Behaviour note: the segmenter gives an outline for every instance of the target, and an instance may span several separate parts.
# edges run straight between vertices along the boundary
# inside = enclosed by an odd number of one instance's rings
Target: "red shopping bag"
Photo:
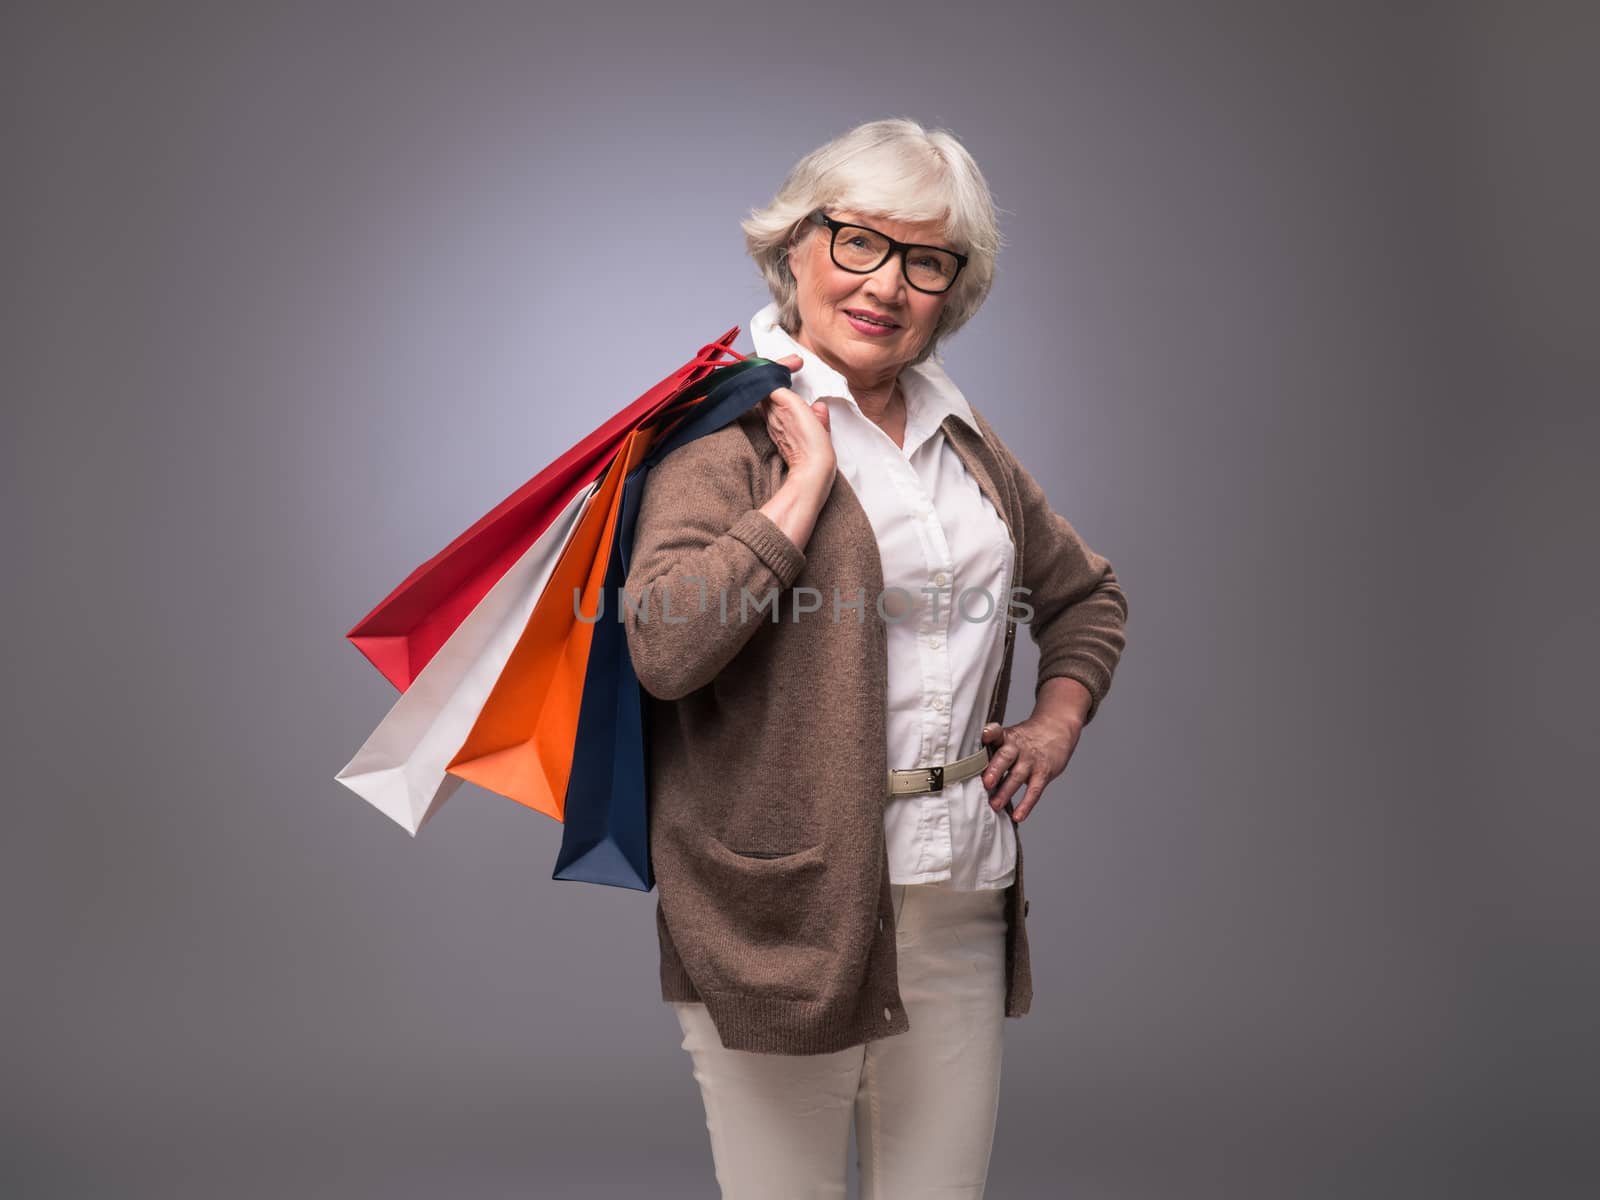
[[[578,490],[595,480],[630,432],[714,371],[740,331],[738,325],[702,348],[692,358],[506,498],[432,558],[417,568],[345,636],[402,692],[495,583],[532,544]]]

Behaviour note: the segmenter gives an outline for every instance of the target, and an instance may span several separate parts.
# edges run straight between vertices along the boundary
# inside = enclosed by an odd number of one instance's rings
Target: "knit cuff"
[[[749,547],[764,564],[777,576],[780,587],[787,588],[798,575],[806,560],[805,555],[776,524],[772,519],[758,509],[751,509],[738,519],[729,530],[729,534]]]
[[[1065,660],[1053,666],[1042,669],[1035,690],[1036,699],[1046,679],[1061,677],[1071,678],[1083,685],[1090,693],[1090,703],[1084,718],[1085,728],[1092,720],[1109,688],[1111,679],[1101,663],[1093,660],[1080,658]]]

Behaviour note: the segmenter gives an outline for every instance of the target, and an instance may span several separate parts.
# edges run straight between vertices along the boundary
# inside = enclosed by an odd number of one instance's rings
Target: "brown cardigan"
[[[895,930],[885,832],[887,641],[874,604],[884,585],[875,535],[852,487],[838,475],[803,553],[759,508],[783,482],[787,468],[756,409],[726,428],[674,450],[649,473],[643,493],[621,618],[648,707],[651,859],[656,878],[662,1000],[704,1002],[726,1048],[785,1054],[827,1053],[910,1028],[898,990]],[[1039,682],[1065,674],[1089,689],[1093,720],[1123,649],[1127,604],[1110,564],[1087,546],[976,410],[977,430],[952,413],[941,428],[1011,532],[1015,550],[1013,582],[1029,588],[1030,630],[1040,648]],[[1006,1017],[1028,1012],[1032,993],[1020,835],[1015,882],[1007,888]],[[1003,722],[1017,622],[1000,596],[995,619],[1007,619],[1005,652],[987,720]],[[794,601],[805,586],[821,594],[814,612]]]

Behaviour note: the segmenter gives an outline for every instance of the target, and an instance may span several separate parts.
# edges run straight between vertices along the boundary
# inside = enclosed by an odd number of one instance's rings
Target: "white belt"
[[[945,785],[963,781],[981,773],[989,761],[989,748],[985,746],[973,754],[954,762],[938,766],[909,769],[892,769],[887,772],[887,786],[889,796],[898,796],[940,792]]]

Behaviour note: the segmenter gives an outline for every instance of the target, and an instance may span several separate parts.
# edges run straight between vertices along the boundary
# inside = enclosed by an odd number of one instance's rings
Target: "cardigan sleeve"
[[[1041,486],[991,428],[985,430],[1012,476],[1019,499],[1024,541],[1022,585],[1029,590],[1023,597],[1034,610],[1028,630],[1041,651],[1035,695],[1047,679],[1066,675],[1086,687],[1091,697],[1084,724],[1092,720],[1108,690],[1126,642],[1127,599],[1110,562],[1090,548],[1074,527],[1051,507]]]
[[[791,585],[805,563],[805,555],[755,503],[755,456],[737,453],[749,440],[735,426],[672,450],[646,475],[620,614],[637,678],[644,690],[663,700],[674,700],[710,683],[746,643],[763,621],[777,616],[777,598],[763,608],[770,592],[781,593]]]

